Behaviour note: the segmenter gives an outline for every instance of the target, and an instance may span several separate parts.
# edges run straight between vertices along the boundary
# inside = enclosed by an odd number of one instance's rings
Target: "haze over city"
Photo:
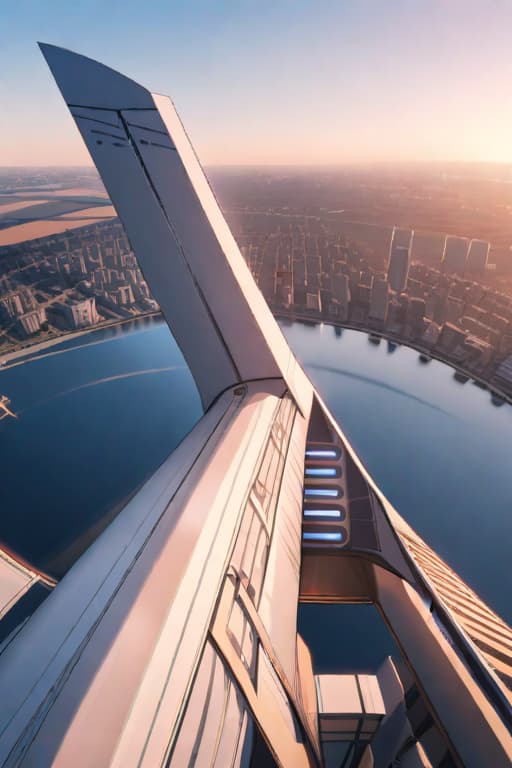
[[[509,54],[512,3],[471,0],[417,2],[369,0],[355,2],[299,1],[268,2],[155,2],[143,6],[130,0],[109,2],[107,15],[104,2],[75,3],[53,0],[50,13],[46,3],[24,0],[3,6],[0,30],[1,90],[3,103],[10,106],[0,116],[0,166],[91,164],[90,158],[40,57],[35,41],[43,40],[77,50],[136,77],[152,90],[171,94],[201,158],[207,164],[344,164],[349,162],[422,161],[512,162],[512,101],[510,97],[512,66]]]
[[[137,4],[131,0],[18,0],[0,9],[0,467],[0,766],[130,768],[509,768],[512,764],[512,595],[510,491],[512,414],[512,113],[509,96],[512,3],[487,0],[150,0]]]

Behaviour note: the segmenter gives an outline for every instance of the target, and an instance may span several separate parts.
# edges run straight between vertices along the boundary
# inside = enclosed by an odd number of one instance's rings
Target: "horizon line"
[[[311,163],[287,162],[280,163],[266,162],[235,162],[231,163],[215,162],[200,163],[203,167],[212,168],[334,168],[341,168],[349,166],[388,165],[475,165],[512,166],[512,160],[469,160],[449,159],[439,160],[417,159],[382,159],[378,160],[354,160]],[[25,169],[69,169],[96,170],[94,164],[46,163],[44,164],[4,164],[0,165],[0,171],[6,170]]]

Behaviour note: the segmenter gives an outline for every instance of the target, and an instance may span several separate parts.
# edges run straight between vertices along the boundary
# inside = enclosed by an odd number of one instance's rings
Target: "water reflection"
[[[33,564],[59,578],[182,439],[201,415],[200,398],[182,357],[165,324],[145,318],[135,323],[106,328],[46,347],[37,358],[33,351],[0,370],[0,393],[12,401],[8,406],[19,418],[0,419],[0,460],[2,464],[0,540]],[[393,344],[370,345],[366,335],[349,329],[338,334],[322,324],[295,324],[282,326],[287,337],[365,464],[396,508],[490,605],[511,621],[512,572],[509,567],[509,543],[512,538],[510,503],[512,408],[495,395],[476,387],[462,387],[450,368],[435,360],[422,366],[415,351]]]
[[[40,569],[59,578],[115,516],[140,486],[160,465],[192,427],[202,413],[198,393],[180,352],[164,322],[141,320],[136,322],[102,329],[50,347],[37,357],[32,350],[24,365],[18,363],[0,370],[0,392],[9,393],[19,417],[0,420],[0,457],[3,473],[0,495],[2,511],[0,539],[9,548]]]
[[[417,351],[389,342],[376,346],[368,343],[367,334],[346,329],[340,338],[327,326],[308,328],[297,324],[285,330],[286,336],[331,410],[380,487],[401,514],[450,565],[496,610],[510,622],[512,618],[512,570],[509,566],[512,529],[510,477],[512,473],[510,438],[512,431],[512,407],[478,386],[465,386],[454,378],[454,369],[434,359],[427,365],[421,364]]]

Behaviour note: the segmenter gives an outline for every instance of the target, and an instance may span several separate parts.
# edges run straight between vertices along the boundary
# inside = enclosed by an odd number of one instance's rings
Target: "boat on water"
[[[0,420],[9,417],[16,419],[18,418],[18,415],[10,409],[11,400],[5,395],[0,396]]]

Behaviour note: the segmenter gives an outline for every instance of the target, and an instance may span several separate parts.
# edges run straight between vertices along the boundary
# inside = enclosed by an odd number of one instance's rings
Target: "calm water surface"
[[[0,395],[7,395],[20,418],[0,420],[0,458],[3,479],[0,484],[1,541],[36,565],[60,576],[190,430],[202,413],[196,387],[165,324],[148,321],[97,331],[48,349],[46,355],[0,371]],[[384,341],[375,347],[365,334],[349,330],[337,335],[331,326],[294,324],[283,328],[291,344],[372,475],[399,512],[499,613],[512,622],[512,454],[512,407],[493,407],[489,393],[454,380],[452,369],[435,361],[423,365],[415,352],[404,347],[391,347]]]
[[[202,414],[198,393],[189,371],[166,325],[155,321],[138,321],[134,323],[96,331],[47,349],[46,354],[0,372],[0,393],[8,396],[19,419],[5,418],[0,421],[0,462],[2,479],[0,484],[1,540],[31,563],[59,578],[112,519],[135,491],[158,467],[183,438]]]
[[[421,362],[416,351],[382,341],[376,346],[365,333],[349,330],[337,331],[332,326],[295,324],[283,328],[290,343],[369,471],[392,504],[431,546],[499,613],[512,623],[512,407],[507,404],[497,407],[492,404],[490,394],[469,382],[462,384],[456,381],[450,367],[433,360],[427,364]]]

